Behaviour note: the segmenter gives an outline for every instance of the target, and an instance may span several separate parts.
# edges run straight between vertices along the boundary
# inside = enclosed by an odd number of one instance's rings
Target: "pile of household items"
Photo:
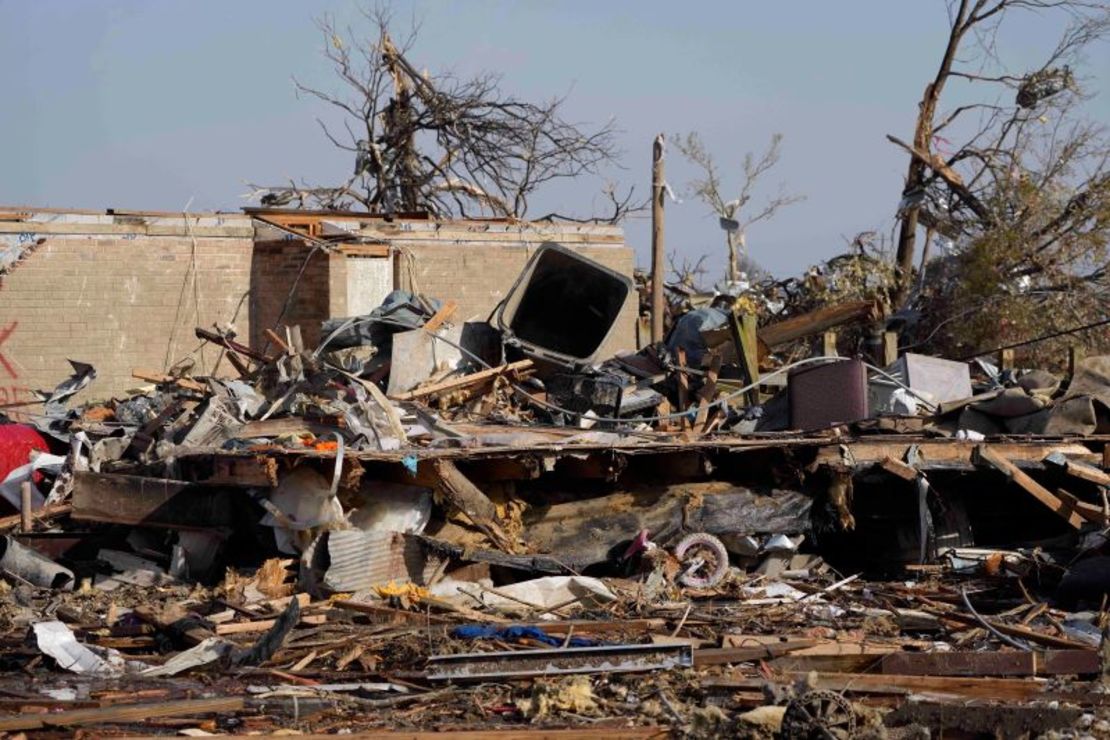
[[[1104,688],[1110,555],[1106,555],[1110,357],[1079,358],[1068,377],[908,354],[871,362],[834,357],[828,342],[813,356],[786,362],[779,349],[837,327],[882,322],[880,308],[862,300],[762,325],[719,302],[679,315],[665,341],[615,358],[599,355],[635,290],[631,281],[567,250],[548,245],[536,253],[492,323],[454,321],[454,303],[396,291],[370,314],[325,322],[318,347],[304,347],[296,326],[252,349],[221,332],[197,328],[197,336],[220,347],[237,379],[136,371],[144,386],[126,398],[79,404],[96,370],[82,363],[29,414],[0,425],[0,554],[0,732],[94,727],[97,734],[347,732],[380,728],[605,737],[882,737],[914,727],[970,733],[1110,733]]]

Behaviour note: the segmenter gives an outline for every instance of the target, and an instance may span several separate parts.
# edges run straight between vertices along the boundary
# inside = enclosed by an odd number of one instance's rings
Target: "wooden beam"
[[[822,355],[828,357],[834,357],[838,356],[837,339],[837,332],[830,330],[826,330],[822,336]]]
[[[1092,649],[1087,645],[1077,641],[1046,634],[1028,627],[987,619],[988,623],[999,632],[1009,636],[1016,637],[1048,647],[1069,650],[1075,650]],[[981,626],[981,622],[971,615],[955,612],[945,612],[936,614],[942,620],[970,626]]]
[[[1009,460],[987,445],[980,445],[978,449],[978,458],[1001,472],[1039,501],[1058,515],[1065,519],[1073,528],[1081,529],[1086,520],[1057,496],[1042,486],[1021,470]]]
[[[717,382],[721,367],[722,361],[719,353],[714,352],[711,356],[710,365],[704,382],[698,393],[699,406],[695,422],[695,430],[699,433],[705,433],[708,427],[709,420],[709,405],[717,394]]]
[[[291,354],[291,349],[287,342],[271,328],[266,328],[262,331],[268,339],[284,354]]]
[[[879,692],[892,694],[921,693],[940,694],[971,699],[992,699],[1006,701],[1020,701],[1032,699],[1045,692],[1046,684],[1019,678],[981,678],[851,673],[816,675],[816,688],[826,690],[869,693]],[[711,680],[702,683],[702,688],[735,689],[753,688],[759,690],[768,680],[762,677]],[[784,674],[784,680],[791,681],[808,678],[806,673]]]
[[[677,377],[677,392],[679,408],[678,412],[684,415],[679,419],[682,430],[689,428],[689,418],[685,415],[689,407],[689,378],[686,372],[686,353],[684,347],[679,346],[676,351],[676,356],[678,368]]]
[[[276,488],[278,484],[278,463],[276,459],[259,455],[250,457],[226,456],[221,455],[208,458],[211,468],[197,481],[210,486],[251,487],[263,487]]]
[[[1092,466],[1067,460],[1063,466],[1066,473],[1070,476],[1090,482],[1100,486],[1110,486],[1110,474]]]
[[[759,338],[769,347],[774,347],[839,326],[853,322],[872,321],[878,320],[882,315],[882,307],[875,301],[855,301],[826,306],[817,310],[768,325],[759,330]]]

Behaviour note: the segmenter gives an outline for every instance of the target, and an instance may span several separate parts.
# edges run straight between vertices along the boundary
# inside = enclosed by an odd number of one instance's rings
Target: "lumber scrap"
[[[138,368],[134,368],[131,373],[132,377],[145,382],[159,384],[172,384],[184,390],[192,391],[202,393],[207,390],[205,384],[186,378],[180,378],[156,371]]]
[[[442,306],[422,327],[426,332],[434,334],[444,323],[450,320],[457,311],[458,305],[455,300],[448,300]]]
[[[1092,483],[1099,486],[1110,486],[1110,474],[1092,465],[1077,462],[1059,454],[1054,454],[1046,457],[1045,462],[1063,469],[1065,473],[1072,477]]]
[[[244,457],[225,455],[210,457],[210,468],[198,478],[198,482],[213,486],[246,487],[246,488],[261,487],[275,488],[278,484],[278,461],[273,458],[261,456]]]
[[[32,512],[32,520],[37,521],[46,522],[68,514],[72,511],[71,503],[62,503],[50,504]],[[0,518],[0,532],[5,532],[21,526],[23,517],[23,513],[18,513]]]
[[[1043,633],[1028,627],[987,619],[986,623],[999,632],[1008,636],[1022,639],[1049,647],[1070,650],[1091,650],[1091,646],[1076,641]],[[956,622],[962,625],[973,626],[983,626],[980,620],[970,615],[956,612],[946,612],[938,615],[941,619]]]
[[[409,391],[391,396],[394,400],[404,401],[420,399],[439,394],[472,387],[491,380],[498,376],[508,373],[524,371],[533,368],[533,360],[525,359],[472,373],[467,375],[431,384]]]
[[[270,361],[270,358],[266,355],[220,334],[197,326],[194,331],[195,336],[199,339],[211,342],[221,346],[231,352],[239,353],[252,360],[264,363]]]
[[[994,468],[1005,475],[1027,492],[1066,521],[1070,525],[1079,530],[1087,520],[1060,498],[1042,486],[1021,470],[1011,461],[987,445],[980,445],[977,449],[978,459]]]
[[[696,649],[693,654],[694,668],[716,665],[723,665],[762,660],[771,660],[818,644],[818,640],[808,639],[796,639],[777,643],[752,646]]]

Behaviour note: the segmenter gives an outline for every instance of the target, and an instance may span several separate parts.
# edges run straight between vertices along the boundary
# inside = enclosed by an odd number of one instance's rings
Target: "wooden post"
[[[651,337],[653,343],[662,341],[664,337],[665,300],[664,296],[665,258],[664,235],[664,202],[665,194],[664,167],[664,136],[661,132],[655,139],[653,145],[652,172],[652,271],[651,294]]]
[[[678,401],[679,407],[677,411],[684,414],[688,411],[689,399],[689,380],[686,370],[686,356],[685,349],[681,346],[676,349],[678,369],[677,381],[678,387]],[[681,429],[686,429],[690,421],[686,415],[680,418]]]
[[[998,367],[999,371],[1012,370],[1014,367],[1014,349],[1002,349],[998,355]]]
[[[26,533],[31,532],[33,528],[32,495],[32,485],[30,481],[24,481],[21,485],[20,489],[21,497],[20,522],[21,532]]]
[[[1068,372],[1069,378],[1073,378],[1075,374],[1078,364],[1084,359],[1085,351],[1083,345],[1069,345]]]
[[[757,383],[759,379],[759,358],[757,327],[757,320],[755,314],[745,313],[740,318],[741,333],[743,338],[744,352],[743,364],[749,379],[748,383]],[[749,405],[758,405],[760,400],[758,385],[746,393]]]
[[[837,343],[837,332],[829,330],[823,333],[822,342],[822,355],[828,357],[834,357],[838,356]]]
[[[898,360],[898,333],[894,331],[884,331],[882,339],[883,367],[891,365]]]

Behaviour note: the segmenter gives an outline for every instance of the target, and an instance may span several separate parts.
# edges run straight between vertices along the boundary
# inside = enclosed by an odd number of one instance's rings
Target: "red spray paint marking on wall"
[[[18,326],[18,321],[14,321],[5,328],[0,328],[0,367],[3,367],[12,379],[17,379],[19,376],[15,368],[2,351],[2,346],[15,330]]]

